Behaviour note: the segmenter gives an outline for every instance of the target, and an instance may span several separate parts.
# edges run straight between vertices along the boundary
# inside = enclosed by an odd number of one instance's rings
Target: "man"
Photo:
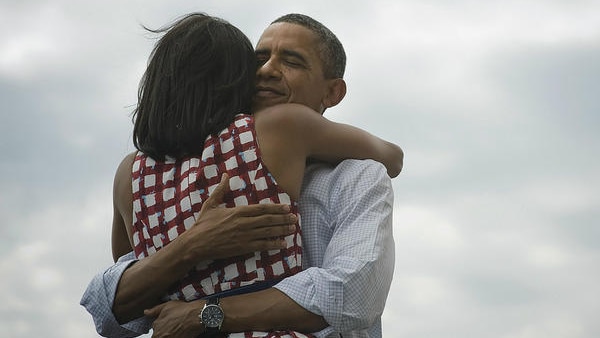
[[[345,161],[334,168],[318,163],[307,168],[299,203],[302,220],[305,270],[268,289],[247,294],[221,298],[220,304],[225,317],[221,329],[226,332],[261,331],[288,329],[304,332],[317,332],[316,336],[381,337],[381,316],[393,274],[394,246],[392,235],[392,219],[393,197],[390,181],[383,166],[373,161]],[[163,250],[134,264],[132,255],[125,257],[103,274],[98,275],[88,288],[82,302],[94,316],[99,332],[108,336],[134,336],[148,329],[148,318],[139,318],[144,308],[147,316],[156,318],[153,325],[155,336],[197,336],[205,330],[198,317],[206,303],[202,300],[187,303],[172,301],[156,306],[158,297],[173,280],[169,277],[173,271],[189,268],[191,259],[183,259],[187,241],[173,242]],[[346,87],[343,79],[345,56],[342,45],[327,28],[307,16],[292,14],[277,19],[264,32],[257,45],[256,51],[259,62],[255,110],[286,102],[303,103],[321,113],[327,108],[337,105],[345,97]],[[213,223],[220,221],[213,215]],[[231,210],[218,210],[225,214]],[[126,325],[120,326],[117,319]]]

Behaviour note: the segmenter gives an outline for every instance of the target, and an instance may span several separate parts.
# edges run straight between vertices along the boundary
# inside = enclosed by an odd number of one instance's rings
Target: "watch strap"
[[[220,301],[221,300],[217,297],[210,297],[212,298],[208,298],[206,302],[207,305],[219,305]]]

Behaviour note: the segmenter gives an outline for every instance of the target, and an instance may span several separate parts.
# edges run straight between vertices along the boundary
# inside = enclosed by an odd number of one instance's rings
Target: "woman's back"
[[[293,213],[297,213],[296,203],[277,183],[277,178],[262,161],[261,149],[258,145],[255,130],[254,117],[249,115],[238,115],[228,128],[206,139],[202,156],[177,160],[156,161],[142,153],[137,153],[132,169],[134,218],[132,234],[135,254],[140,259],[159,250],[192,226],[203,203],[218,184],[223,173],[228,173],[230,190],[224,201],[227,207],[263,203],[278,203],[291,204]],[[285,238],[288,245],[286,249],[261,252],[219,260],[202,262],[170,290],[168,298],[190,300],[257,282],[278,280],[301,270],[301,247],[300,230],[297,226],[297,231]],[[269,156],[273,155],[269,148]]]

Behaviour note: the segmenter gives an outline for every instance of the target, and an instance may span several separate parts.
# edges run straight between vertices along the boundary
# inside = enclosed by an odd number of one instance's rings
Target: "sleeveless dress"
[[[257,142],[253,115],[238,114],[228,128],[206,139],[202,157],[190,157],[177,161],[167,158],[166,162],[158,162],[140,152],[136,156],[132,169],[133,213],[133,238],[135,255],[139,259],[153,254],[168,244],[193,225],[202,205],[219,183],[222,173],[229,173],[231,191],[225,195],[224,203],[226,207],[263,203],[279,203],[290,204],[292,210],[299,218],[297,204],[277,183],[263,162]],[[285,237],[287,249],[257,252],[230,258],[199,262],[184,278],[172,286],[163,300],[193,300],[262,282],[274,282],[301,271],[301,238],[300,227],[296,226],[297,231]]]
[[[220,181],[222,172],[230,176],[230,191],[224,196],[224,207],[264,203],[278,203],[289,204],[292,212],[298,217],[296,232],[285,237],[287,244],[285,249],[253,253],[225,259],[200,262],[181,280],[173,285],[163,300],[194,300],[215,294],[222,296],[233,291],[250,292],[271,286],[281,279],[301,271],[302,255],[300,220],[297,203],[279,186],[263,162],[255,133],[253,115],[238,114],[228,128],[215,135],[209,136],[205,142],[202,156],[185,158],[179,161],[168,159],[164,162],[158,162],[140,152],[136,156],[132,169],[133,213],[133,238],[135,256],[140,259],[153,254],[168,244],[193,225],[204,201],[209,197]],[[228,334],[229,338],[310,338],[315,336],[290,330],[267,332],[252,331]],[[259,284],[264,284],[259,288],[253,288]]]

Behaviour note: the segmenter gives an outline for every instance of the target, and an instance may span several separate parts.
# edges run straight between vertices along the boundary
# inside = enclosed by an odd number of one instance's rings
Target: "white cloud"
[[[584,326],[580,319],[576,318],[567,314],[560,315],[556,315],[538,322],[528,324],[524,327],[516,331],[503,336],[503,338],[529,338],[546,337],[550,338],[557,337],[555,338],[564,337],[586,337],[586,331]]]
[[[63,33],[59,28],[64,27],[61,22],[65,19],[54,5],[48,4],[39,4],[35,6],[4,10],[0,16],[2,20],[0,36],[2,38],[0,44],[0,75],[18,79],[28,78],[43,70],[44,67],[62,56],[64,52],[64,46],[61,42],[61,37]],[[30,15],[20,16],[22,10],[30,11]]]
[[[27,216],[17,220],[22,228],[20,239],[12,244],[0,259],[0,267],[2,274],[0,281],[0,312],[3,316],[0,323],[5,333],[12,337],[26,337],[51,332],[55,337],[83,336],[72,334],[78,332],[86,336],[93,336],[94,328],[89,317],[78,303],[86,284],[96,272],[110,264],[109,231],[112,217],[111,212],[110,196],[105,189],[95,189],[90,185],[88,194],[80,200],[55,200],[31,212]],[[67,325],[55,325],[66,321]]]
[[[23,36],[14,36],[3,42],[0,48],[0,70],[4,73],[14,73],[28,71],[28,66],[42,55],[46,55],[55,51],[55,46],[44,36],[27,35]]]
[[[447,216],[437,213],[435,207],[403,205],[396,205],[394,216],[394,235],[398,243],[401,250],[405,249],[407,245],[425,251],[430,252],[436,250],[453,251],[460,250],[464,244],[464,238],[459,228],[455,225],[451,223]]]
[[[599,179],[587,177],[583,178],[579,177],[563,177],[558,180],[553,177],[537,180],[523,187],[520,195],[524,198],[524,202],[542,210],[555,214],[583,212],[596,209],[597,211],[600,206],[600,194],[596,187],[600,185]]]
[[[559,268],[571,263],[572,258],[570,254],[563,249],[550,245],[546,244],[542,244],[537,246],[533,246],[529,248],[529,253],[527,258],[531,264],[537,267],[542,268]]]
[[[400,278],[394,285],[402,290],[401,296],[407,307],[422,308],[426,308],[447,302],[448,300],[452,299],[453,290],[443,283],[445,282],[438,277],[428,276],[408,276],[410,277]]]

